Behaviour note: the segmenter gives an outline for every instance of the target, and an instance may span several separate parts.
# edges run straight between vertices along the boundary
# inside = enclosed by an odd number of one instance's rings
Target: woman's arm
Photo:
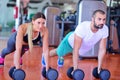
[[[22,26],[19,26],[17,33],[16,40],[16,50],[14,56],[14,64],[17,70],[18,69],[20,68],[20,62],[21,52],[23,41],[23,31]]]
[[[48,29],[46,27],[44,31],[46,32],[43,32],[43,54],[45,57],[46,66],[46,70],[50,69],[49,68],[49,61],[48,63],[49,59],[49,49],[48,45],[49,47],[48,40]]]

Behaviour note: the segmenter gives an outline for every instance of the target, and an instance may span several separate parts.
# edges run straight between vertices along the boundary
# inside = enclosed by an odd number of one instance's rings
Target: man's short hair
[[[103,14],[104,16],[105,12],[104,11],[99,9],[100,10],[95,10],[92,15],[93,18],[96,14],[97,13]]]

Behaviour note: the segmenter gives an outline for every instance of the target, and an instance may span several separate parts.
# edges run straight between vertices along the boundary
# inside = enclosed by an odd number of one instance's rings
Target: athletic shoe
[[[57,61],[58,66],[61,67],[63,66],[64,62],[64,58],[63,57],[59,57]]]
[[[47,66],[46,65],[45,60],[43,54],[42,56],[42,61],[41,62],[43,67]]]
[[[4,57],[3,59],[0,55],[0,65],[4,65]]]

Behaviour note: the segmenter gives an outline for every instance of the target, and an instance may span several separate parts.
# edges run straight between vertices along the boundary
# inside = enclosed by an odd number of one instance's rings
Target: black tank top
[[[40,35],[40,32],[38,36],[38,37],[32,40],[32,41],[34,45],[39,44],[41,47],[42,45],[42,39]],[[27,43],[28,43],[28,34],[27,34],[23,37],[23,41]]]

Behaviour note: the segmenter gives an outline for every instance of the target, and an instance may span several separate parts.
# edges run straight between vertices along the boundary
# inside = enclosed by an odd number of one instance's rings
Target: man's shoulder
[[[85,21],[81,22],[79,25],[78,23],[78,27],[85,27],[83,28],[88,27],[89,27],[91,23],[91,21]]]
[[[108,29],[108,26],[106,25],[105,24],[103,28],[105,29]]]
[[[92,23],[91,22],[91,21],[83,21],[82,24]]]
[[[80,25],[90,25],[91,21],[84,21],[79,24]]]

